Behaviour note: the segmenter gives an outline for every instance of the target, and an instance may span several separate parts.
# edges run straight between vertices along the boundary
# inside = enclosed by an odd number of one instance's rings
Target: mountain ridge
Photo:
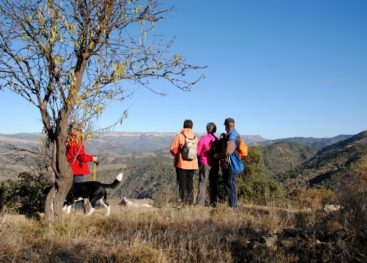
[[[314,147],[324,147],[332,144],[339,141],[352,137],[352,135],[339,135],[332,137],[321,138],[309,137],[294,137],[275,139],[267,139],[259,135],[240,135],[245,140],[247,144],[252,145],[267,145],[279,142],[286,141],[292,141],[309,146]],[[92,139],[86,142],[87,145],[92,144],[96,141],[104,140],[102,139],[106,138],[151,138],[162,139],[166,138],[166,141],[172,140],[177,133],[178,132],[136,132],[113,131],[109,132],[92,132]],[[30,133],[22,132],[24,133],[4,134],[0,134],[0,145],[6,145],[6,144],[18,146],[24,145],[31,146],[35,146],[38,139],[42,139],[43,137],[42,133]],[[199,137],[205,134],[200,132],[195,134]],[[160,148],[155,148],[154,150],[160,150]],[[219,136],[219,132],[217,135]]]
[[[338,142],[341,141],[345,140],[353,136],[354,135],[347,135],[341,134],[343,135],[338,135],[333,137],[327,138],[304,137],[293,137],[277,139],[264,141],[262,144],[265,145],[272,144],[285,141],[291,141],[308,146],[315,148],[320,148],[328,146]]]

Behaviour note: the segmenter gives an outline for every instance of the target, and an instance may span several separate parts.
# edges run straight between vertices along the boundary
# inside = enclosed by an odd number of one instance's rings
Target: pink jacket
[[[208,134],[201,137],[199,141],[197,149],[198,155],[200,159],[201,164],[207,165],[211,165],[213,164],[213,160],[208,155],[210,149],[213,142],[217,140],[218,140],[215,136],[209,133]]]

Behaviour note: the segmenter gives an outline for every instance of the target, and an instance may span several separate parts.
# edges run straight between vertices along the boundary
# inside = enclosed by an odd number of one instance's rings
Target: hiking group
[[[206,185],[209,180],[210,193],[209,198],[211,206],[216,206],[218,195],[218,179],[219,171],[221,168],[224,183],[230,207],[237,208],[237,175],[245,169],[241,159],[247,155],[247,147],[235,128],[235,122],[233,118],[227,118],[224,122],[226,133],[222,133],[219,139],[215,136],[217,129],[215,124],[211,122],[207,124],[206,128],[207,134],[203,136],[198,140],[193,132],[193,122],[190,120],[185,120],[183,124],[183,129],[176,135],[171,144],[170,151],[174,158],[174,162],[179,190],[179,198],[183,205],[190,205],[194,204],[194,194],[193,179],[195,174],[199,169],[199,180],[198,193],[196,203],[201,206],[205,206],[206,198]],[[80,183],[85,181],[85,175],[89,175],[90,171],[88,167],[88,162],[97,162],[97,157],[85,153],[82,128],[77,123],[71,123],[67,143],[67,158],[73,173],[73,183]],[[86,204],[80,204],[77,208],[82,208],[86,211]]]
[[[211,122],[207,124],[206,128],[207,134],[201,137],[199,142],[193,132],[193,122],[190,120],[185,120],[183,124],[183,129],[176,135],[171,144],[170,151],[174,158],[174,162],[179,190],[179,195],[181,203],[185,205],[190,205],[194,204],[193,179],[195,174],[199,169],[199,180],[198,193],[196,203],[201,206],[205,206],[206,196],[206,185],[209,180],[210,194],[209,200],[211,206],[216,206],[218,193],[217,189],[219,169],[221,169],[230,208],[237,208],[237,175],[245,169],[241,159],[247,155],[247,147],[235,128],[235,122],[233,118],[227,118],[224,122],[226,133],[222,133],[219,139],[215,136],[216,130],[216,125]]]

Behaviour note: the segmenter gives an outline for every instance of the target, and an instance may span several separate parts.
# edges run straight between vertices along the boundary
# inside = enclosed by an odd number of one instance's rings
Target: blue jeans
[[[84,182],[84,175],[74,175],[73,178],[73,183],[79,183]]]
[[[229,206],[232,208],[236,208],[237,206],[237,174],[233,175],[232,176],[229,169],[224,169],[222,170],[223,176],[223,178],[226,190],[228,196]]]

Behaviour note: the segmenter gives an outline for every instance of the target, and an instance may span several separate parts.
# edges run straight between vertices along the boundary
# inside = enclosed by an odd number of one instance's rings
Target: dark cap
[[[232,123],[236,123],[235,122],[233,118],[226,118],[224,122],[224,126],[225,125]]]

